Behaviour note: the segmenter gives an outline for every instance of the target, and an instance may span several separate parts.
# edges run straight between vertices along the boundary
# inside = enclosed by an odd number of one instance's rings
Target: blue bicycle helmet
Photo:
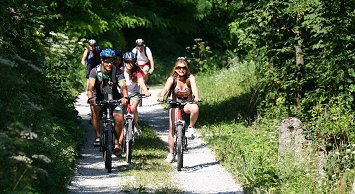
[[[112,58],[116,56],[115,52],[111,49],[109,48],[106,49],[101,51],[100,56],[102,58]]]
[[[135,53],[131,52],[127,52],[123,54],[123,60],[126,61],[136,61],[136,57]]]

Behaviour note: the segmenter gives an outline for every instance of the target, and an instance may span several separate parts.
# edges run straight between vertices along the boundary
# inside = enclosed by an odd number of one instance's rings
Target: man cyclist
[[[143,39],[137,39],[135,43],[136,46],[132,49],[132,52],[135,53],[137,59],[137,63],[140,68],[143,72],[144,73],[143,77],[145,82],[146,82],[148,78],[148,74],[152,74],[154,70],[154,61],[152,53],[149,47],[145,46],[144,41]]]
[[[112,88],[112,98],[117,100],[121,98],[122,102],[122,105],[116,107],[113,111],[114,124],[115,136],[115,147],[113,153],[117,156],[121,155],[122,149],[121,151],[122,139],[117,138],[120,137],[124,126],[123,105],[126,105],[128,97],[126,82],[122,71],[118,69],[114,66],[114,59],[116,55],[114,51],[110,48],[103,50],[100,54],[101,60],[101,64],[96,67],[90,71],[88,85],[87,90],[88,102],[94,111],[92,113],[92,124],[96,137],[94,142],[94,146],[101,146],[100,137],[100,121],[99,116],[101,107],[96,105],[96,100],[101,101],[105,99],[105,94],[104,89],[108,86]],[[119,85],[121,93],[117,90]]]

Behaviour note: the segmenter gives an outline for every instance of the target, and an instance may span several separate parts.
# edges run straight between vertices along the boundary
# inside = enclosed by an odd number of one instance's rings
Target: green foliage
[[[252,122],[254,119],[256,114],[254,90],[253,89],[257,81],[254,76],[255,70],[255,62],[240,62],[236,59],[230,61],[230,67],[222,70],[217,73],[209,74],[202,74],[197,77],[197,83],[199,90],[199,94],[203,101],[200,110],[202,112],[199,117],[199,123],[206,124],[205,125],[222,122],[243,122],[247,124]],[[205,115],[203,112],[209,113]]]
[[[186,51],[188,54],[187,60],[188,59],[191,71],[196,72],[211,71],[212,69],[216,69],[210,61],[213,60],[212,53],[210,46],[208,46],[208,42],[204,41],[200,38],[196,38],[195,41],[194,39],[195,43],[194,45],[190,47],[186,47]]]
[[[80,125],[77,119],[77,113],[73,108],[78,89],[82,89],[83,85],[77,80],[79,71],[75,71],[79,61],[77,50],[76,40],[70,39],[62,34],[52,33],[50,20],[59,18],[57,14],[51,12],[50,7],[40,2],[33,2],[29,4],[25,1],[8,1],[0,3],[2,22],[0,28],[1,50],[0,60],[1,84],[0,89],[3,93],[0,97],[2,113],[0,117],[0,142],[1,155],[0,162],[2,166],[0,173],[0,191],[5,192],[14,192],[18,193],[29,192],[49,192],[54,193],[66,191],[66,186],[72,174],[76,155],[82,136]]]

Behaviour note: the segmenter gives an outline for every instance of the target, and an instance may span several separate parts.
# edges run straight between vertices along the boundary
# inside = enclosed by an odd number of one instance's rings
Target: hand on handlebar
[[[88,99],[87,102],[88,104],[92,105],[96,105],[96,98],[94,97],[92,97]]]
[[[127,105],[128,101],[129,100],[125,97],[121,98],[121,101],[122,105]]]
[[[203,101],[199,98],[196,98],[195,96],[194,101],[196,103]]]
[[[151,95],[149,91],[148,91],[144,94],[145,96],[146,97],[152,96]]]
[[[164,97],[160,97],[156,100],[159,102],[163,102],[164,101]]]

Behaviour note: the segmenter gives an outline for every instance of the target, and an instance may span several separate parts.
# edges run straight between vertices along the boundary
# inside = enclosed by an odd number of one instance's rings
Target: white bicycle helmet
[[[91,38],[88,42],[89,45],[95,45],[96,44],[96,40],[92,39]]]
[[[136,46],[143,46],[144,44],[144,40],[142,39],[137,39],[135,43],[136,43]]]

